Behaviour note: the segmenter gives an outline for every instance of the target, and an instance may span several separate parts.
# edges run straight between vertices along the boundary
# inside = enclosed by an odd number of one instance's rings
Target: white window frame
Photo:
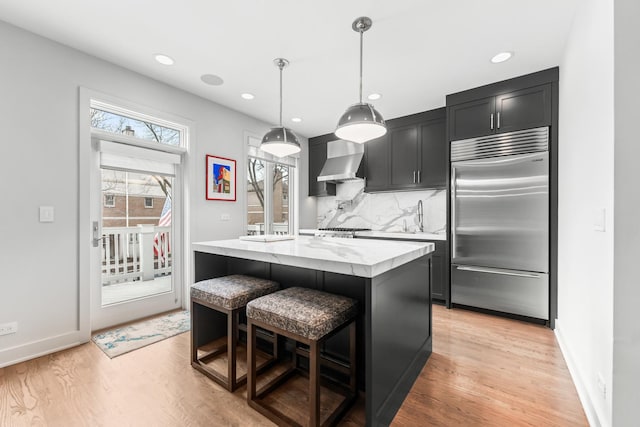
[[[261,160],[265,163],[264,196],[264,214],[265,234],[273,234],[273,209],[272,205],[273,195],[273,169],[276,163],[289,167],[289,179],[287,196],[288,200],[288,234],[292,235],[296,234],[298,227],[298,204],[297,191],[299,179],[299,158],[291,156],[281,159],[264,152],[254,149],[259,145],[261,138],[254,134],[245,132],[245,161],[247,165],[250,158],[257,158]],[[244,228],[244,234],[247,232],[248,206],[247,188],[245,188],[245,202],[244,211],[245,215]],[[248,185],[247,172],[248,174],[247,166],[244,167],[244,186]]]

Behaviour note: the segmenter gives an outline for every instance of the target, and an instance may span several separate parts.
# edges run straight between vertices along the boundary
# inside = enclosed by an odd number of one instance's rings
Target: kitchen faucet
[[[418,203],[417,210],[417,214],[419,226],[419,230],[420,232],[424,232],[424,218],[423,205],[422,200],[419,200]]]

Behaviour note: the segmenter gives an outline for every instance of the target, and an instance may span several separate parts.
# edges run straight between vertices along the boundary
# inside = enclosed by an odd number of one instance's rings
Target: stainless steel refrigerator
[[[451,142],[451,225],[452,234],[451,303],[548,320],[549,315],[549,128],[539,128]]]

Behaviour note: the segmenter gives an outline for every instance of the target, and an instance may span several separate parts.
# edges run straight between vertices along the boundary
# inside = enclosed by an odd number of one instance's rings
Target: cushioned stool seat
[[[324,341],[338,331],[348,326],[350,339],[349,366],[345,373],[349,376],[349,383],[343,400],[322,424],[332,424],[345,412],[356,396],[356,381],[355,320],[357,313],[357,303],[354,299],[305,288],[293,287],[252,300],[247,305],[246,309],[248,324],[248,381],[247,398],[249,405],[280,425],[299,425],[293,419],[262,401],[263,397],[285,382],[287,378],[299,370],[297,364],[297,354],[309,356],[309,426],[320,426],[320,350]],[[273,380],[258,393],[256,389],[256,361],[255,356],[256,342],[255,337],[257,327],[271,331],[275,334],[284,336],[309,346],[309,350],[299,349],[296,343],[293,349],[293,360],[289,370]]]
[[[277,291],[279,288],[279,284],[273,281],[244,275],[230,275],[201,281],[194,284],[191,288],[191,297],[207,303],[231,310],[238,308],[245,307],[249,301],[264,295]]]
[[[191,334],[192,342],[192,366],[231,391],[246,382],[246,375],[236,378],[236,347],[238,343],[240,324],[240,315],[245,309],[247,302],[275,291],[279,290],[279,284],[273,281],[244,275],[231,275],[196,282],[191,288],[192,322]],[[225,334],[219,326],[216,331],[214,324],[219,323],[210,320],[216,317],[210,310],[225,314],[227,318],[226,333],[227,339],[225,344],[205,354],[198,355],[199,348],[213,339]],[[226,377],[210,367],[205,363],[226,352],[228,359]],[[273,360],[277,355],[277,346],[273,339]]]

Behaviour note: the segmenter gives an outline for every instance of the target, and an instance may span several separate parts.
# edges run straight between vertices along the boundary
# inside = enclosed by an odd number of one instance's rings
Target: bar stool
[[[246,326],[240,323],[240,314],[244,313],[247,302],[251,300],[279,290],[279,284],[273,281],[242,275],[230,275],[197,282],[191,288],[191,365],[195,368],[231,392],[246,382],[246,374],[236,379],[236,359],[239,330],[246,330]],[[216,338],[224,335],[224,329],[219,326],[220,322],[215,322],[215,317],[221,315],[210,312],[212,311],[226,315],[226,343],[199,356],[198,351],[212,337]],[[227,354],[227,376],[222,374],[206,364],[226,352]],[[258,368],[264,369],[277,359],[277,343],[274,337],[262,336],[272,343],[272,357]]]
[[[247,399],[249,405],[279,425],[301,425],[265,401],[265,397],[298,373],[306,374],[298,368],[297,355],[308,355],[309,367],[308,426],[321,426],[320,411],[320,350],[326,339],[344,328],[349,327],[349,365],[345,373],[349,376],[348,385],[339,393],[344,397],[336,408],[321,425],[332,425],[344,414],[355,399],[357,393],[356,378],[356,326],[357,302],[352,299],[306,288],[293,287],[252,300],[247,305],[247,326],[248,366]],[[256,387],[256,332],[258,327],[295,340],[291,365],[288,370],[272,380],[257,393]],[[298,347],[297,342],[310,346],[308,351]]]

